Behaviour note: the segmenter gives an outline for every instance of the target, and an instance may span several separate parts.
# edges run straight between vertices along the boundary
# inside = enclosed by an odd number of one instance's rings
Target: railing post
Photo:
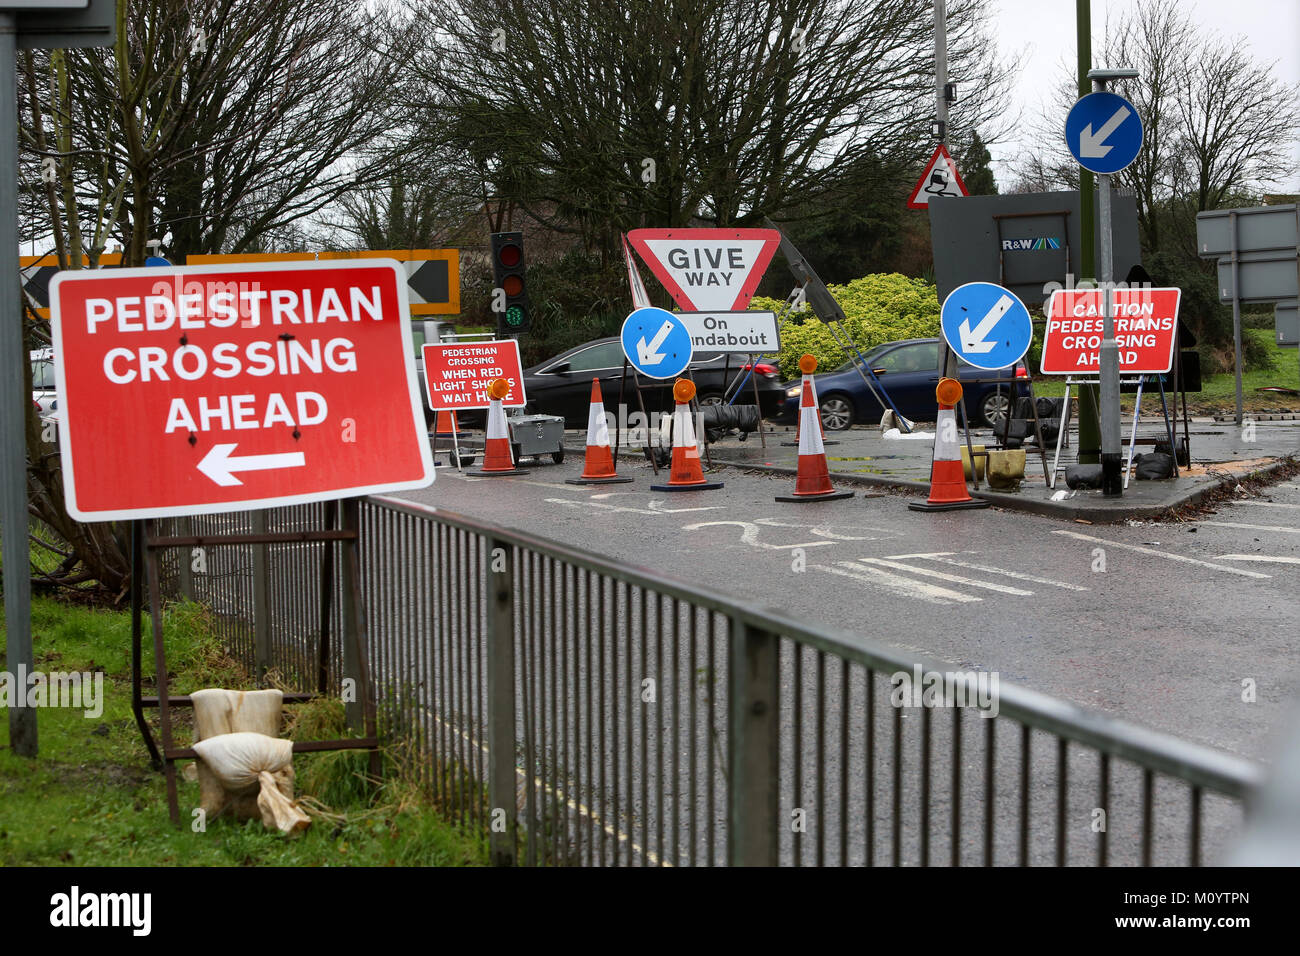
[[[271,665],[271,631],[269,545],[261,543],[252,546],[253,556],[253,578],[254,658],[257,686],[262,686],[267,672]],[[263,509],[252,512],[252,529],[254,534],[266,534],[268,530],[267,512]]]
[[[194,583],[193,562],[193,548],[188,547],[178,550],[178,572],[180,592],[182,597],[188,601],[196,601],[196,596]],[[190,536],[194,534],[192,517],[184,516],[178,519],[177,529],[176,533],[180,536]]]
[[[492,537],[489,541],[487,577],[489,583],[487,607],[487,672],[489,771],[489,798],[491,811],[489,845],[493,866],[514,866],[517,861],[517,812],[515,746],[516,740],[513,548],[504,542]]]
[[[729,866],[774,866],[778,864],[779,698],[779,636],[734,618],[731,622],[728,653],[728,754],[729,784],[727,825]]]

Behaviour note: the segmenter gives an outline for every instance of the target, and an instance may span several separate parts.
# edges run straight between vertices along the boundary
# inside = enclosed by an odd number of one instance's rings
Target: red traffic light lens
[[[513,268],[519,265],[522,260],[522,252],[519,246],[510,244],[501,247],[498,253],[498,259],[501,265],[507,268]]]
[[[520,295],[523,290],[523,280],[517,275],[509,275],[503,279],[502,287],[507,296],[514,297]]]

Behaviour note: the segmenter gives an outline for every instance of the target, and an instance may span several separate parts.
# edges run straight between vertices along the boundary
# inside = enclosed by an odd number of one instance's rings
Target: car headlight
[[[791,398],[795,398],[801,396],[801,386],[794,386],[786,390],[786,395]]]

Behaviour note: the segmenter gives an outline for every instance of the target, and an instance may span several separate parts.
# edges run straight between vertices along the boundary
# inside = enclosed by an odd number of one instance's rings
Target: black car
[[[941,339],[933,338],[896,341],[882,344],[863,352],[863,358],[870,366],[899,413],[909,419],[932,422],[935,418],[937,406],[935,391],[940,375]],[[843,430],[854,424],[872,424],[880,422],[884,409],[871,393],[853,362],[848,362],[834,370],[814,375],[823,428],[827,430]],[[1028,373],[1021,364],[994,372],[981,370],[961,361],[959,369],[966,405],[974,423],[993,427],[1001,424],[1011,403],[1012,391],[1018,397],[1028,396]],[[785,383],[786,401],[778,420],[792,422],[797,418],[801,393],[801,381]],[[1016,385],[988,383],[981,379],[1017,379]]]
[[[529,410],[565,417],[566,427],[583,428],[588,423],[592,378],[599,379],[606,411],[616,414],[625,359],[619,337],[610,337],[587,342],[524,370],[524,381]],[[698,400],[702,405],[723,404],[725,391],[729,386],[733,392],[738,373],[742,378],[749,366],[747,356],[732,354],[729,363],[724,353],[699,352],[689,368],[697,387]],[[757,382],[760,409],[764,417],[772,417],[779,412],[786,396],[777,366],[759,361],[754,368],[752,380]],[[671,412],[673,379],[659,381],[641,377],[647,412]],[[624,400],[630,414],[639,410],[634,389],[635,370],[628,368]],[[754,386],[747,380],[735,404],[754,404]]]

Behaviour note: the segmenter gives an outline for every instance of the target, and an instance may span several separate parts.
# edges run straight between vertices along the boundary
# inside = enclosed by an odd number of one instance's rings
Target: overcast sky
[[[1020,108],[1026,125],[1031,125],[1051,99],[1052,91],[1061,78],[1063,62],[1073,69],[1076,53],[1075,0],[993,0],[996,33],[1000,49],[1008,53],[1023,51],[1025,65],[1013,90],[1014,106]],[[1257,61],[1276,62],[1273,69],[1278,78],[1292,85],[1300,82],[1300,0],[1186,0],[1185,5],[1201,28],[1227,37],[1244,35]],[[1101,48],[1108,25],[1136,6],[1136,0],[1091,0],[1094,53]],[[1034,148],[1032,139],[1017,137],[992,147],[995,174],[1000,185],[1010,178],[1005,162],[1019,150]],[[1300,175],[1293,175],[1285,192],[1300,192]],[[1300,143],[1295,144],[1295,158],[1300,164]]]

